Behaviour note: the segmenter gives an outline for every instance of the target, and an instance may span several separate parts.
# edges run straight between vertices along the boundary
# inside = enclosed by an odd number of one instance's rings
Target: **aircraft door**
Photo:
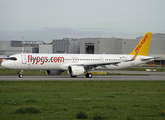
[[[99,57],[100,64],[101,63],[105,62],[104,61],[104,58],[103,57]]]
[[[21,55],[22,63],[22,64],[26,64],[26,56],[25,55]]]

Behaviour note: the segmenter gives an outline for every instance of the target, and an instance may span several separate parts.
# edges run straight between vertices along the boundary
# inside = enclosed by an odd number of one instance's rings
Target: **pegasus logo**
[[[142,46],[144,44],[145,44],[146,41],[149,35],[147,33],[139,43],[137,47],[135,49],[136,54]]]

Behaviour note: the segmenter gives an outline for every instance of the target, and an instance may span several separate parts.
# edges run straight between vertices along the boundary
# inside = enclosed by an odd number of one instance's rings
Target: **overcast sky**
[[[136,38],[137,36],[141,36],[145,34],[145,32],[161,33],[165,33],[165,0],[0,0],[0,40],[21,40],[23,35],[26,40],[41,40],[46,42],[50,42],[54,39],[60,39],[66,37],[71,38],[75,38],[100,37],[98,36],[104,37],[131,38]]]

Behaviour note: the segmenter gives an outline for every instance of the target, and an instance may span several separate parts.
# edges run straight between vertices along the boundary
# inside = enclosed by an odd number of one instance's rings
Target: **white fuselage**
[[[121,62],[117,64],[103,65],[104,66],[101,65],[94,68],[95,69],[122,69],[131,67],[148,62],[154,60],[153,57],[147,56],[137,56],[135,60],[126,62],[123,61],[129,60],[133,58],[133,55],[115,54],[39,54],[27,53],[25,54],[16,54],[9,57],[12,58],[16,58],[16,60],[6,60],[2,62],[2,66],[9,69],[24,70],[67,70],[69,66],[79,64],[93,64],[102,63],[107,62],[105,63],[112,62]],[[149,60],[142,61],[142,59],[147,59],[150,58]]]

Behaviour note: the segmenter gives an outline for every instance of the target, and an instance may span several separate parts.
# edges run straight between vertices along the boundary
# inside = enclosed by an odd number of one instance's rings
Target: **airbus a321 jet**
[[[80,75],[84,75],[84,72],[87,78],[92,78],[92,73],[91,75],[90,70],[109,69],[109,70],[114,69],[123,69],[139,65],[140,64],[146,63],[154,60],[154,58],[148,55],[152,33],[146,33],[134,49],[130,54],[42,54],[38,53],[38,54],[29,53],[25,53],[17,54],[9,56],[8,60],[3,61],[1,65],[5,68],[11,69],[20,70],[20,72],[19,77],[22,78],[23,77],[22,72],[24,70],[46,70],[47,75],[58,75],[62,73],[64,71],[68,71],[68,74],[72,77],[76,77]]]

